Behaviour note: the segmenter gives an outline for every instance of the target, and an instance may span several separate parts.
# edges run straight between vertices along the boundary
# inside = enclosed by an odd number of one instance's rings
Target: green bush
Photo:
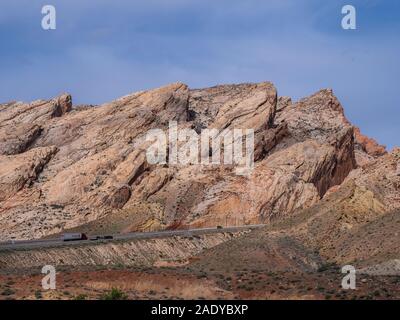
[[[112,288],[110,292],[106,293],[102,296],[102,300],[126,300],[128,297],[124,292],[116,288]]]
[[[75,295],[74,300],[85,300],[87,299],[87,295],[83,294],[80,294],[76,296]]]
[[[42,299],[42,294],[40,290],[36,290],[38,291],[35,291],[35,295],[36,299]]]

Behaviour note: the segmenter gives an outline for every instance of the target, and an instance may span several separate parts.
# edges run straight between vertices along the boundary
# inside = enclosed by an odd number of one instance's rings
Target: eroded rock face
[[[36,139],[40,136],[44,125],[53,118],[62,116],[70,111],[72,107],[72,97],[66,93],[54,99],[49,101],[44,101],[40,100],[27,104],[21,102],[4,104],[0,105],[0,154],[9,155],[18,154],[23,152],[33,145]]]
[[[23,152],[38,138],[40,134],[42,129],[40,125],[29,123],[24,123],[20,124],[17,124],[13,126],[6,126],[0,129],[0,150],[1,154],[5,155],[9,155],[18,154]]]
[[[198,235],[194,238],[177,236],[168,238],[148,239],[120,242],[117,246],[115,243],[101,244],[89,243],[92,245],[86,246],[63,248],[51,248],[25,251],[3,252],[0,253],[0,268],[4,269],[13,270],[21,268],[27,268],[42,267],[43,265],[50,264],[56,266],[62,265],[75,266],[80,266],[84,265],[89,266],[122,264],[126,266],[149,267],[154,266],[173,265],[186,264],[190,258],[197,255],[203,251],[224,243],[248,233],[248,230],[228,233],[218,233],[203,235]]]
[[[341,265],[351,264],[356,265],[360,268],[377,264],[390,264],[392,259],[398,257],[400,253],[398,242],[400,217],[399,213],[400,207],[400,177],[397,173],[397,167],[400,160],[400,150],[396,149],[351,172],[340,186],[328,192],[322,201],[302,212],[298,212],[296,216],[297,220],[285,224],[284,228],[275,233],[269,233],[281,237],[292,237],[303,243],[306,247],[318,251],[323,258]]]
[[[372,156],[381,156],[387,153],[386,148],[387,147],[378,144],[375,140],[364,135],[363,135],[358,127],[355,127],[354,131],[355,133],[355,138],[357,143],[363,151]]]
[[[356,161],[359,166],[364,166],[373,161],[377,158],[387,153],[385,146],[380,145],[373,139],[363,135],[358,127],[354,127],[355,139],[355,151]]]
[[[56,152],[58,148],[54,147],[48,147],[36,148],[16,156],[0,156],[0,200],[4,201],[15,195],[19,191],[25,187],[29,187],[36,179],[43,169],[45,165],[49,162],[51,158]]]
[[[37,238],[91,222],[95,224],[110,215],[116,215],[120,212],[136,214],[135,208],[144,207],[157,208],[158,212],[141,212],[140,224],[128,222],[124,230],[140,230],[147,225],[156,225],[160,228],[175,228],[187,225],[195,226],[238,225],[251,222],[268,222],[290,215],[298,209],[311,206],[319,201],[331,187],[340,184],[356,166],[354,129],[344,116],[343,109],[331,90],[322,90],[311,96],[294,103],[287,97],[278,98],[276,89],[271,83],[228,85],[192,90],[180,82],[152,90],[134,93],[104,105],[73,108],[70,95],[63,95],[50,101],[38,101],[30,104],[14,103],[0,105],[0,161],[5,164],[0,170],[0,239],[7,239],[10,233],[17,238]],[[254,129],[254,169],[246,176],[237,175],[234,166],[212,165],[150,164],[145,156],[150,142],[145,140],[147,132],[152,129],[168,130],[170,121],[176,121],[179,129],[191,129],[200,133],[205,129]],[[372,152],[371,157],[379,157],[380,153]]]

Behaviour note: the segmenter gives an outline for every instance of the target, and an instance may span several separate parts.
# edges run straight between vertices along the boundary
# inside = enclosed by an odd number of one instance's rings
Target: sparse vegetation
[[[7,288],[3,290],[1,294],[1,295],[5,296],[9,296],[15,294],[15,291],[10,288]]]
[[[117,288],[112,288],[109,292],[104,294],[101,296],[101,300],[126,300],[128,297],[126,293],[125,293],[121,290]]]
[[[87,299],[87,295],[83,294],[79,294],[72,299],[74,300],[85,300]]]
[[[38,299],[38,300],[43,298],[42,293],[40,290],[35,291],[35,295],[34,293],[36,299]]]

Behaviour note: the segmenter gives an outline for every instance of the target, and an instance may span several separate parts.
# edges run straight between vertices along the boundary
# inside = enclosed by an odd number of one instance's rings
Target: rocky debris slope
[[[341,184],[362,158],[363,166],[383,156],[384,150],[361,137],[345,117],[341,105],[331,90],[322,90],[295,103],[290,98],[278,97],[275,87],[269,82],[254,84],[223,85],[204,89],[190,89],[180,82],[156,89],[134,93],[103,105],[73,108],[70,95],[63,95],[50,101],[37,101],[29,104],[11,103],[0,105],[0,238],[38,238],[90,223],[90,230],[96,233],[96,225],[104,232],[104,221],[110,221],[110,217],[118,217],[122,231],[174,228],[193,226],[236,225],[258,222],[267,223],[289,217],[299,210],[313,206],[334,186]],[[171,121],[176,121],[179,130],[188,129],[199,134],[207,129],[215,129],[221,138],[223,130],[254,129],[254,168],[245,175],[239,175],[234,165],[173,164],[170,160],[165,164],[152,164],[147,161],[146,152],[151,144],[145,136],[152,129],[160,129],[167,133]],[[221,151],[222,156],[228,144],[199,152]]]
[[[359,274],[398,276],[400,272],[399,264],[400,254],[399,238],[400,232],[400,173],[398,169],[400,161],[400,149],[396,149],[351,172],[341,185],[331,188],[319,202],[309,208],[295,211],[291,216],[274,222],[265,228],[253,231],[249,234],[211,249],[199,255],[192,265],[195,267],[210,268],[232,272],[236,270],[243,270],[249,266],[253,269],[274,272],[295,272],[300,273],[321,272],[333,267],[339,276],[341,267],[345,265],[353,265]]]
[[[306,209],[297,211],[289,217],[276,222],[261,230],[255,230],[249,235],[225,245],[219,246],[201,256],[201,263],[231,269],[251,265],[259,265],[272,270],[292,270],[295,265],[298,271],[307,272],[313,266],[315,271],[331,264],[341,267],[348,264],[352,265],[361,273],[385,275],[400,275],[398,263],[400,255],[399,237],[400,217],[400,173],[398,169],[400,161],[400,148],[392,151],[351,172],[342,184],[329,190],[321,201]],[[303,261],[310,261],[304,265]]]
[[[110,243],[105,243],[74,246],[68,246],[27,250],[4,251],[0,252],[0,269],[4,270],[27,269],[38,267],[42,268],[43,265],[50,264],[56,266],[60,265],[75,266],[95,266],[118,265],[142,267],[163,266],[175,266],[187,263],[190,258],[198,254],[204,250],[208,249],[241,236],[249,231],[240,231],[231,233],[217,233],[189,236],[178,236],[161,238],[134,240],[128,240]]]

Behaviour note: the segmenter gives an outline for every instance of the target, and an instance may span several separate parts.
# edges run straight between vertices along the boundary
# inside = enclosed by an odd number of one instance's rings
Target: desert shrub
[[[380,292],[377,290],[373,292],[373,295],[377,297],[380,296]]]
[[[16,292],[9,288],[5,288],[7,289],[4,289],[2,293],[0,294],[4,296],[9,296],[14,294]]]
[[[102,295],[102,300],[126,300],[128,297],[123,291],[116,288],[112,288],[109,292]]]

